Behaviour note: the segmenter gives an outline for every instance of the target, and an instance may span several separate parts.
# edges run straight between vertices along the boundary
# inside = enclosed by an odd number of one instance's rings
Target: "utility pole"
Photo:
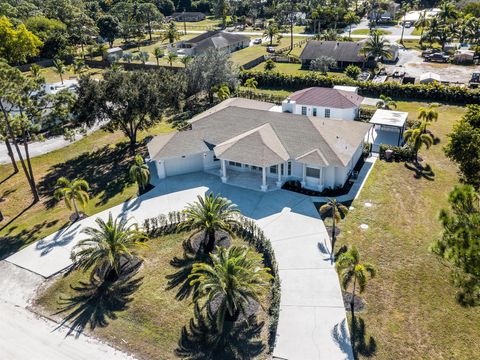
[[[185,11],[186,13],[185,6],[183,9],[183,14],[184,30],[184,35],[187,35],[186,22]]]

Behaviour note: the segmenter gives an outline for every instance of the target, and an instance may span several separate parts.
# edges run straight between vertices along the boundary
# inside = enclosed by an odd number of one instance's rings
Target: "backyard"
[[[428,251],[428,247],[441,233],[438,215],[440,209],[447,207],[447,195],[457,182],[457,167],[445,157],[442,149],[446,142],[446,136],[453,124],[464,112],[464,108],[453,106],[443,106],[438,109],[439,120],[429,128],[441,141],[427,151],[421,150],[421,156],[426,164],[430,165],[434,174],[433,180],[429,180],[421,174],[416,178],[415,173],[403,163],[377,162],[359,198],[351,204],[354,208],[340,226],[342,231],[337,245],[356,245],[365,261],[373,262],[377,268],[377,277],[369,282],[365,293],[362,297],[366,303],[366,311],[356,314],[364,320],[366,332],[365,344],[360,343],[364,338],[358,334],[357,350],[360,358],[399,359],[471,359],[473,354],[480,352],[479,308],[464,308],[455,301],[456,288],[449,281],[449,268],[441,263],[437,257]],[[398,110],[410,112],[410,118],[416,117],[418,107],[426,105],[418,102],[398,102]],[[370,227],[366,231],[360,228],[361,223]],[[369,208],[366,203],[373,204]]]

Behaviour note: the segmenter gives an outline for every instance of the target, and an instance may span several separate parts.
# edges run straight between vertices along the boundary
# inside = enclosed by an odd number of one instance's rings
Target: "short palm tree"
[[[230,89],[227,84],[222,84],[224,85],[219,86],[217,90],[216,89],[216,93],[220,101],[221,101],[225,100],[229,98],[231,94]]]
[[[167,57],[166,56],[168,63],[169,61],[170,67],[173,67],[173,62],[174,62],[178,59],[178,55],[176,53],[172,52],[168,52]]]
[[[395,101],[390,97],[389,97],[382,94],[380,95],[380,99],[377,103],[377,108],[388,109],[386,110],[391,110],[391,108],[397,108],[397,105]]]
[[[211,255],[212,264],[198,263],[193,265],[192,271],[189,277],[191,286],[199,285],[194,295],[194,301],[205,300],[204,304],[212,310],[212,304],[220,301],[214,312],[217,328],[221,333],[226,320],[231,326],[238,319],[241,314],[247,317],[247,311],[249,304],[253,301],[261,303],[260,299],[266,290],[272,277],[269,272],[270,268],[265,268],[262,263],[262,256],[246,247],[232,247],[228,249],[219,246],[216,253]]]
[[[375,267],[371,264],[367,262],[361,264],[360,255],[356,247],[352,246],[351,249],[340,255],[337,261],[336,266],[340,279],[343,288],[346,290],[353,281],[352,295],[350,301],[350,306],[353,320],[354,317],[354,302],[357,286],[360,293],[363,293],[366,287],[368,279],[368,275],[373,278],[376,273]]]
[[[88,227],[81,232],[89,237],[82,240],[73,248],[71,256],[75,268],[81,269],[84,271],[92,270],[91,276],[99,275],[105,280],[113,282],[121,275],[121,271],[122,261],[130,261],[136,257],[135,249],[140,246],[144,245],[148,239],[147,235],[138,230],[137,224],[133,223],[128,226],[128,219],[124,218],[113,220],[111,212],[107,221],[97,218],[96,221],[97,227]]]
[[[378,59],[385,58],[389,59],[393,56],[390,51],[390,44],[380,33],[376,31],[372,31],[370,36],[361,50],[363,54],[374,59],[375,62]]]
[[[186,68],[187,66],[193,59],[193,57],[191,56],[184,56],[180,58],[180,61]]]
[[[418,165],[418,152],[424,144],[427,149],[432,145],[434,141],[431,135],[427,134],[425,130],[426,130],[426,123],[424,122],[418,127],[413,129],[409,129],[404,132],[403,136],[405,140],[411,147],[414,152],[415,161]]]
[[[144,190],[147,185],[148,185],[150,176],[150,170],[148,164],[147,165],[141,155],[137,155],[134,160],[134,164],[130,168],[129,173],[131,180],[137,183],[139,188],[140,195]]]
[[[155,47],[153,51],[153,55],[155,56],[157,64],[158,67],[159,65],[159,60],[164,54],[164,50],[162,48],[158,47]]]
[[[64,83],[63,75],[66,73],[67,68],[63,61],[59,59],[55,59],[53,62],[54,71],[60,76],[61,82],[63,85]]]
[[[205,253],[210,253],[214,250],[217,231],[224,231],[231,235],[233,234],[233,228],[239,225],[238,217],[240,212],[237,206],[227,199],[211,193],[203,197],[199,195],[197,201],[188,205],[184,212],[187,218],[179,224],[179,229],[192,231],[191,238],[200,233],[204,232],[205,236],[203,244]]]
[[[253,96],[253,94],[257,88],[258,84],[257,80],[253,77],[251,78],[247,78],[244,84],[244,85],[248,90],[251,99]]]
[[[418,120],[424,121],[428,123],[433,122],[438,120],[438,113],[436,109],[438,106],[438,104],[431,104],[427,107],[422,107],[419,109]]]
[[[75,59],[71,66],[72,71],[76,74],[80,75],[84,73],[87,69],[88,71],[88,67],[83,59]]]
[[[56,185],[57,188],[54,193],[54,197],[59,200],[63,198],[68,209],[70,210],[74,209],[75,213],[75,219],[78,219],[80,216],[78,206],[84,208],[87,204],[89,200],[89,196],[88,192],[90,189],[88,182],[83,179],[76,179],[71,181],[64,177],[62,177],[57,180]]]
[[[328,199],[328,202],[320,207],[320,212],[325,215],[332,218],[332,228],[331,249],[332,259],[334,258],[334,254],[336,238],[336,222],[340,221],[341,217],[346,215],[348,212],[348,208],[339,202],[335,199]]]
[[[273,45],[273,39],[280,34],[280,33],[279,29],[277,25],[274,21],[270,21],[267,26],[265,30],[263,35],[269,39],[270,43],[270,45]]]

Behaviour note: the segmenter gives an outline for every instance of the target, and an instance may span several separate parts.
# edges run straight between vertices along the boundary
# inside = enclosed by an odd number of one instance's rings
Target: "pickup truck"
[[[446,63],[449,61],[450,57],[444,53],[440,53],[442,52],[438,53],[435,53],[425,56],[425,61],[430,62],[439,62]]]

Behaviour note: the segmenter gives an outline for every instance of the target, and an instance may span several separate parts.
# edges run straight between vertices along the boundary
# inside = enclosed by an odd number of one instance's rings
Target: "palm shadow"
[[[178,357],[193,360],[222,359],[222,360],[245,359],[251,359],[257,357],[267,348],[260,338],[264,322],[259,322],[254,314],[249,316],[248,320],[240,320],[232,324],[225,324],[222,332],[218,331],[214,316],[207,306],[207,310],[202,312],[196,304],[194,311],[194,318],[191,319],[188,325],[182,328],[181,336],[175,353]]]
[[[414,172],[414,178],[417,179],[421,179],[423,178],[430,181],[434,181],[435,175],[430,165],[428,164],[427,163],[424,167],[422,164],[418,163],[407,163],[407,161],[404,165],[406,168]]]
[[[360,354],[363,357],[370,357],[374,356],[376,352],[377,346],[375,339],[371,336],[367,336],[365,322],[361,317],[355,316],[352,319],[352,336],[354,356],[357,360]]]
[[[61,309],[55,315],[64,313],[68,313],[58,327],[68,324],[69,329],[66,336],[74,333],[77,338],[84,330],[88,324],[92,331],[97,327],[104,327],[108,326],[110,320],[116,320],[118,312],[125,311],[128,307],[129,303],[134,300],[132,296],[141,285],[143,281],[143,277],[133,278],[138,272],[142,262],[139,260],[132,264],[126,262],[122,265],[119,279],[113,283],[100,280],[98,276],[93,276],[89,282],[85,282],[81,281],[78,286],[70,286],[76,293],[75,295],[65,299],[60,299]]]

